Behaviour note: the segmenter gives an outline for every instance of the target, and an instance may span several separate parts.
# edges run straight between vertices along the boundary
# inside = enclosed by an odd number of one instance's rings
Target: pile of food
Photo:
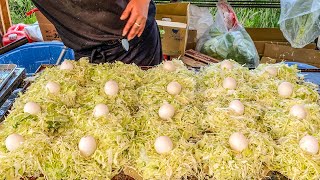
[[[100,65],[89,64],[85,58],[78,61],[64,61],[60,67],[46,68],[26,92],[19,97],[8,117],[0,126],[0,179],[111,179],[121,173],[125,172],[135,179],[262,179],[271,171],[278,172],[289,179],[320,179],[320,154],[319,150],[320,128],[320,113],[319,96],[316,85],[306,82],[297,75],[298,71],[295,67],[290,67],[284,64],[270,65],[262,65],[251,71],[232,60],[228,60],[202,68],[199,72],[188,70],[180,60],[169,61],[145,71],[134,65],[128,65],[120,62]]]

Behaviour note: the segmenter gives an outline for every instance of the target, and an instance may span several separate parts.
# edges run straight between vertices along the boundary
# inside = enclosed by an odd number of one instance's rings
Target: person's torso
[[[126,22],[119,19],[130,0],[33,0],[36,5],[44,14],[56,27],[61,37],[67,46],[76,49],[74,50],[86,49],[103,44],[106,41],[120,39],[122,38],[122,32]],[[149,21],[154,20],[155,12],[155,4],[151,1],[149,8],[149,12],[147,26]]]

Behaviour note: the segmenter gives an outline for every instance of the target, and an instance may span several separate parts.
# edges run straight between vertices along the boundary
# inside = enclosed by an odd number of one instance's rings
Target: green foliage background
[[[11,16],[11,17],[13,24],[23,23],[27,24],[31,24],[37,21],[35,15],[32,15],[28,17],[27,18],[26,13],[35,7],[32,2],[31,0],[9,0],[9,5]]]

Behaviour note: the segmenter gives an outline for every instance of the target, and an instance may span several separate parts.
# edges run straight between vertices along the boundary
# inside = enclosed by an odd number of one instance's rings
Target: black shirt
[[[75,50],[76,53],[84,54],[82,56],[89,56],[95,48],[100,48],[98,53],[103,52],[107,62],[108,61],[121,60],[127,63],[131,63],[133,62],[139,65],[152,65],[160,63],[162,58],[161,46],[158,29],[155,20],[155,5],[153,1],[150,1],[148,17],[145,30],[141,38],[136,38],[130,42],[130,48],[129,52],[124,51],[119,40],[123,39],[122,32],[126,22],[119,19],[130,0],[32,0],[38,8],[55,26],[61,38],[65,45]],[[148,51],[143,54],[142,51]]]

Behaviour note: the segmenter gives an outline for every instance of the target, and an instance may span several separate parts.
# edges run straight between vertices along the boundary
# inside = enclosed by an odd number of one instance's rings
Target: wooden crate
[[[191,49],[192,50],[188,50],[184,53],[186,54],[180,58],[188,67],[199,68],[203,66],[205,66],[212,63],[219,63],[220,61],[220,60],[213,58]]]

